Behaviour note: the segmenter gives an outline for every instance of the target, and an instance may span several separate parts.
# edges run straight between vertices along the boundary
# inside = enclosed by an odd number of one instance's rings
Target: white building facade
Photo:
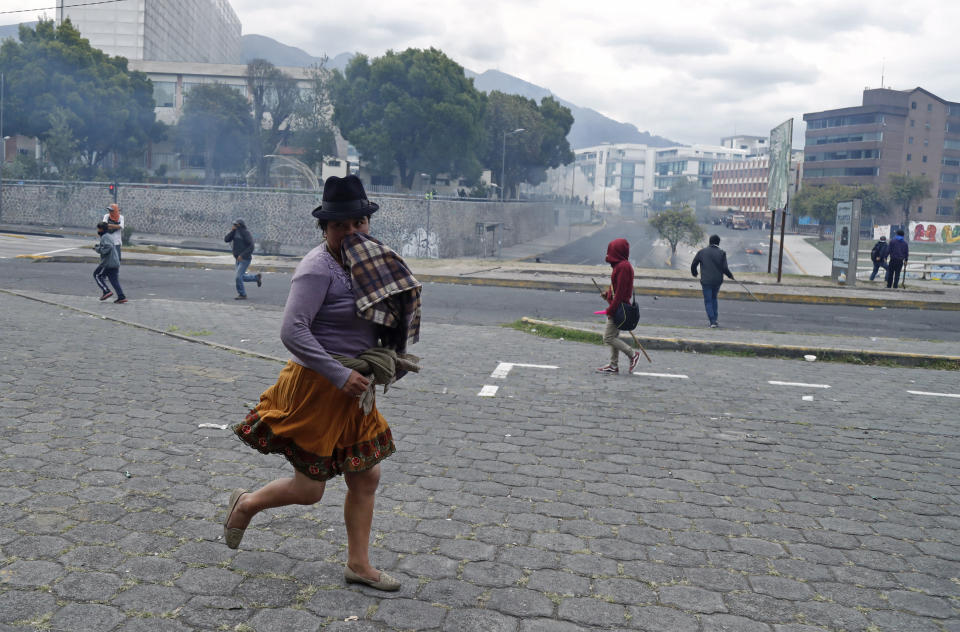
[[[670,189],[678,181],[684,178],[696,184],[698,205],[704,209],[709,205],[711,194],[714,168],[718,163],[744,159],[748,154],[748,150],[710,145],[693,145],[687,146],[657,149],[655,155],[655,172],[652,195],[652,202],[655,208],[659,209],[666,206]]]
[[[121,56],[131,60],[171,61],[234,64],[242,61],[241,46],[241,23],[228,0],[127,0],[98,4],[71,3],[64,0],[57,0],[56,16],[58,24],[67,18],[93,46],[112,56]]]

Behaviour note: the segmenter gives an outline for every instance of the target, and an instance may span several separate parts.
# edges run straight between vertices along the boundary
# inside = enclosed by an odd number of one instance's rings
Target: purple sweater
[[[322,244],[309,252],[298,265],[292,279],[290,292],[285,306],[281,328],[281,341],[293,356],[293,361],[322,375],[339,388],[347,381],[351,371],[330,356],[331,353],[351,357],[355,357],[376,344],[376,326],[371,322],[358,317],[351,279]]]

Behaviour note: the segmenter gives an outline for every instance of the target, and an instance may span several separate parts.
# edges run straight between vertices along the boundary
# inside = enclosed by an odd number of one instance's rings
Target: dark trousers
[[[711,324],[717,323],[718,315],[718,294],[720,287],[719,285],[714,286],[701,284],[705,308],[708,319]]]
[[[885,275],[887,270],[889,270],[889,266],[886,262],[881,260],[882,261],[873,261],[873,270],[869,278],[872,282],[878,273],[879,268],[883,268],[885,271]]]
[[[104,295],[109,291],[106,281],[107,279],[113,287],[118,300],[126,298],[119,283],[119,268],[104,268],[102,265],[97,267],[94,273],[94,279]]]
[[[904,260],[896,259],[891,259],[886,274],[886,288],[892,288],[897,288],[900,280],[900,274],[904,264]]]

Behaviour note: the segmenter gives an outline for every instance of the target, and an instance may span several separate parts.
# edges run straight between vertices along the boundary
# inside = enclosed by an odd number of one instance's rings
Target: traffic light
[[[108,185],[108,189],[115,203],[117,200],[117,191],[118,187],[117,183],[113,182]]]

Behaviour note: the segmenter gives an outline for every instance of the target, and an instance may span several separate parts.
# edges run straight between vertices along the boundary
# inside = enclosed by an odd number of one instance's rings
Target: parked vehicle
[[[731,216],[731,228],[738,230],[745,230],[749,229],[749,225],[746,219],[743,215],[735,214]]]

